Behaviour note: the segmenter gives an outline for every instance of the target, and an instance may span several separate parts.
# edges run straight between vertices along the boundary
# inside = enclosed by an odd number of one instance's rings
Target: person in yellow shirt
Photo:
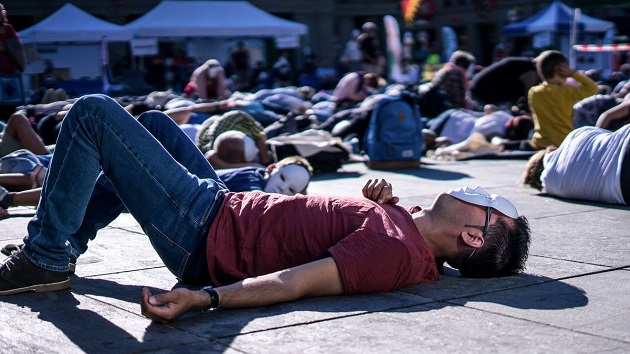
[[[532,148],[543,149],[550,145],[559,146],[567,135],[573,130],[572,113],[572,107],[578,101],[597,93],[597,84],[587,76],[571,68],[565,55],[559,51],[549,50],[543,52],[535,59],[537,72],[543,82],[539,85],[532,87],[528,93],[528,102],[535,124],[535,132],[531,141]],[[567,78],[572,78],[577,84],[567,84]]]

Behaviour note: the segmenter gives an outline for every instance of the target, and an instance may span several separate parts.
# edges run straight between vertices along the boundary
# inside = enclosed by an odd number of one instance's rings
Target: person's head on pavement
[[[291,156],[281,160],[274,164],[269,165],[266,169],[265,178],[266,182],[264,191],[268,193],[277,193],[291,196],[299,193],[305,195],[309,183],[313,175],[313,169],[309,162],[304,158],[300,156]]]
[[[443,225],[444,233],[449,236],[437,241],[445,246],[450,244],[451,251],[445,259],[448,264],[459,270],[462,275],[466,277],[485,278],[507,276],[520,272],[524,269],[530,242],[530,232],[528,220],[523,216],[519,216],[516,207],[506,198],[500,195],[489,193],[481,187],[472,188],[466,187],[448,191],[437,196],[429,210],[431,216],[435,225]]]
[[[231,130],[222,133],[215,139],[213,149],[222,160],[228,163],[236,164],[241,163],[255,162],[258,156],[259,151],[254,140],[249,137],[241,131]]]

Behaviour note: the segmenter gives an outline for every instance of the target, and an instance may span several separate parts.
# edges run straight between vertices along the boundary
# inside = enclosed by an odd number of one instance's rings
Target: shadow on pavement
[[[613,204],[605,203],[601,203],[589,201],[574,199],[565,198],[553,196],[545,193],[536,193],[536,196],[561,201],[568,203],[577,204],[588,206],[600,207],[609,209],[626,210],[630,210],[630,206],[626,205]]]
[[[549,278],[531,275],[522,275],[495,280],[479,279],[469,279],[447,276],[443,287],[439,282],[417,285],[395,292],[367,295],[311,298],[294,302],[259,308],[235,310],[220,310],[208,313],[190,313],[169,324],[152,323],[144,329],[143,337],[140,341],[135,337],[143,331],[140,327],[135,335],[111,322],[108,317],[123,319],[131,326],[137,320],[138,324],[145,324],[146,319],[141,318],[139,300],[143,285],[122,285],[109,280],[85,278],[72,278],[72,291],[45,293],[23,294],[3,297],[3,301],[25,307],[38,314],[40,319],[56,326],[74,343],[85,352],[121,351],[136,352],[179,345],[198,343],[205,345],[228,345],[232,338],[244,333],[275,329],[373,313],[392,312],[416,312],[431,311],[450,306],[471,306],[475,303],[492,303],[519,309],[557,310],[586,306],[589,300],[583,290],[569,284]],[[113,298],[123,301],[137,304],[137,312],[130,317],[119,313],[128,311],[117,306],[96,304],[95,309],[82,308],[81,295]],[[279,326],[271,328],[244,330],[251,321],[270,316],[287,316],[286,321],[278,320]],[[154,293],[165,290],[152,288]],[[220,344],[216,339],[228,339]],[[302,318],[303,314],[309,314],[310,318]],[[107,312],[103,313],[95,312],[100,309]],[[82,307],[91,306],[91,301]],[[328,312],[331,316],[321,315]]]

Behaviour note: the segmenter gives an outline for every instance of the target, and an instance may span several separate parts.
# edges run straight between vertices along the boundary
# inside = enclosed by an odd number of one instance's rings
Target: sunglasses
[[[492,215],[493,209],[492,207],[486,207],[487,212],[486,213],[486,218],[485,223],[483,229],[483,238],[485,238],[489,227],[490,221]],[[470,255],[468,256],[464,262],[465,263],[469,261],[473,256],[478,248],[474,248]]]

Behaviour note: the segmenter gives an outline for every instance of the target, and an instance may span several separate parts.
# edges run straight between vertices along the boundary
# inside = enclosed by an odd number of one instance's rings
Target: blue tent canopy
[[[572,27],[573,9],[559,1],[555,1],[545,9],[534,15],[522,21],[507,25],[502,28],[502,34],[508,36],[521,36],[544,32],[570,32]],[[604,32],[615,27],[614,23],[598,19],[582,14],[579,19],[578,26],[579,31],[591,33]]]

